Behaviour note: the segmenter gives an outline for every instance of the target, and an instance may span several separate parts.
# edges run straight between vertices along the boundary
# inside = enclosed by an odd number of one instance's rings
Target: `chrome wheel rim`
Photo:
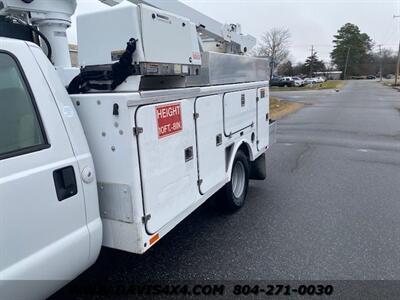
[[[245,188],[246,174],[244,165],[241,161],[237,161],[233,169],[232,176],[232,187],[233,193],[236,198],[240,198],[243,193]]]

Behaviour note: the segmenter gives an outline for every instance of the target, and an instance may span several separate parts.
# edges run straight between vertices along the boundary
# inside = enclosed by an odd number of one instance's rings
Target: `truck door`
[[[264,87],[266,88],[261,88],[257,90],[257,100],[258,98],[257,105],[257,150],[260,151],[266,148],[269,144],[269,92],[268,87]]]
[[[223,112],[222,95],[211,95],[213,96],[208,96],[197,98],[195,105],[195,110],[197,114],[196,121],[196,125],[198,152],[199,174],[199,185],[200,193],[204,194],[217,184],[223,182],[226,176],[225,149],[223,145],[224,132],[223,125]]]
[[[149,234],[155,233],[185,210],[199,198],[197,183],[197,165],[195,131],[193,115],[193,99],[188,99],[161,104],[147,105],[138,108],[136,115],[136,126],[141,129],[142,133],[138,135],[138,140],[142,189],[145,211],[147,217],[146,228]]]
[[[51,279],[46,286],[59,285],[64,284],[53,280],[69,280],[77,276],[87,264],[89,253],[89,234],[86,224],[84,200],[77,163],[59,112],[47,83],[28,47],[20,42],[6,42],[2,45],[7,51],[0,49],[0,248],[0,291],[2,287],[1,279],[16,280],[14,279],[40,280]],[[26,291],[25,296],[29,295],[30,291]]]

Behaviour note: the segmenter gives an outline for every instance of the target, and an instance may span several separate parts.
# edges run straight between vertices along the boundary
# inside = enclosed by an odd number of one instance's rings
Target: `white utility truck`
[[[102,0],[111,7],[77,17],[80,69],[71,67],[66,32],[76,8],[76,0],[0,0],[0,299],[44,298],[77,276],[96,261],[102,245],[138,254],[144,253],[188,215],[213,195],[217,193],[219,204],[233,212],[244,205],[249,179],[266,179],[265,153],[272,142],[273,125],[269,119],[268,62],[244,54],[255,45],[255,39],[241,33],[240,25],[223,25],[177,1],[147,0]]]

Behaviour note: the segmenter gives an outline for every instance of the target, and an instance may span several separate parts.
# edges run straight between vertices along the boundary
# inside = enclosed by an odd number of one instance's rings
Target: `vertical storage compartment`
[[[269,91],[268,86],[264,88],[259,88],[257,91],[257,96],[259,100],[257,102],[257,150],[260,151],[266,148],[269,144]]]
[[[215,95],[197,98],[195,105],[195,110],[197,114],[196,123],[198,154],[199,176],[199,185],[200,193],[204,194],[216,185],[224,180],[225,176],[225,152],[223,144],[223,117],[222,94],[218,95]]]
[[[247,90],[229,93],[225,93],[223,101],[224,107],[224,131],[226,136],[230,136],[256,124],[257,97],[256,92],[256,88],[251,90]]]
[[[197,165],[195,131],[193,116],[193,99],[157,104],[147,105],[139,107],[136,113],[136,126],[142,131],[138,136],[140,167],[143,197],[146,219],[146,230],[152,234],[156,232],[195,202],[199,197],[197,185]]]

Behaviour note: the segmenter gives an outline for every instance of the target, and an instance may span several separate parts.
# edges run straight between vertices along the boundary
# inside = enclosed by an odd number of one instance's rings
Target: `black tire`
[[[243,207],[246,199],[249,181],[249,177],[250,171],[249,161],[246,155],[239,149],[234,160],[232,168],[231,181],[224,186],[218,193],[217,197],[218,205],[223,211],[227,212],[232,213],[238,210]]]

